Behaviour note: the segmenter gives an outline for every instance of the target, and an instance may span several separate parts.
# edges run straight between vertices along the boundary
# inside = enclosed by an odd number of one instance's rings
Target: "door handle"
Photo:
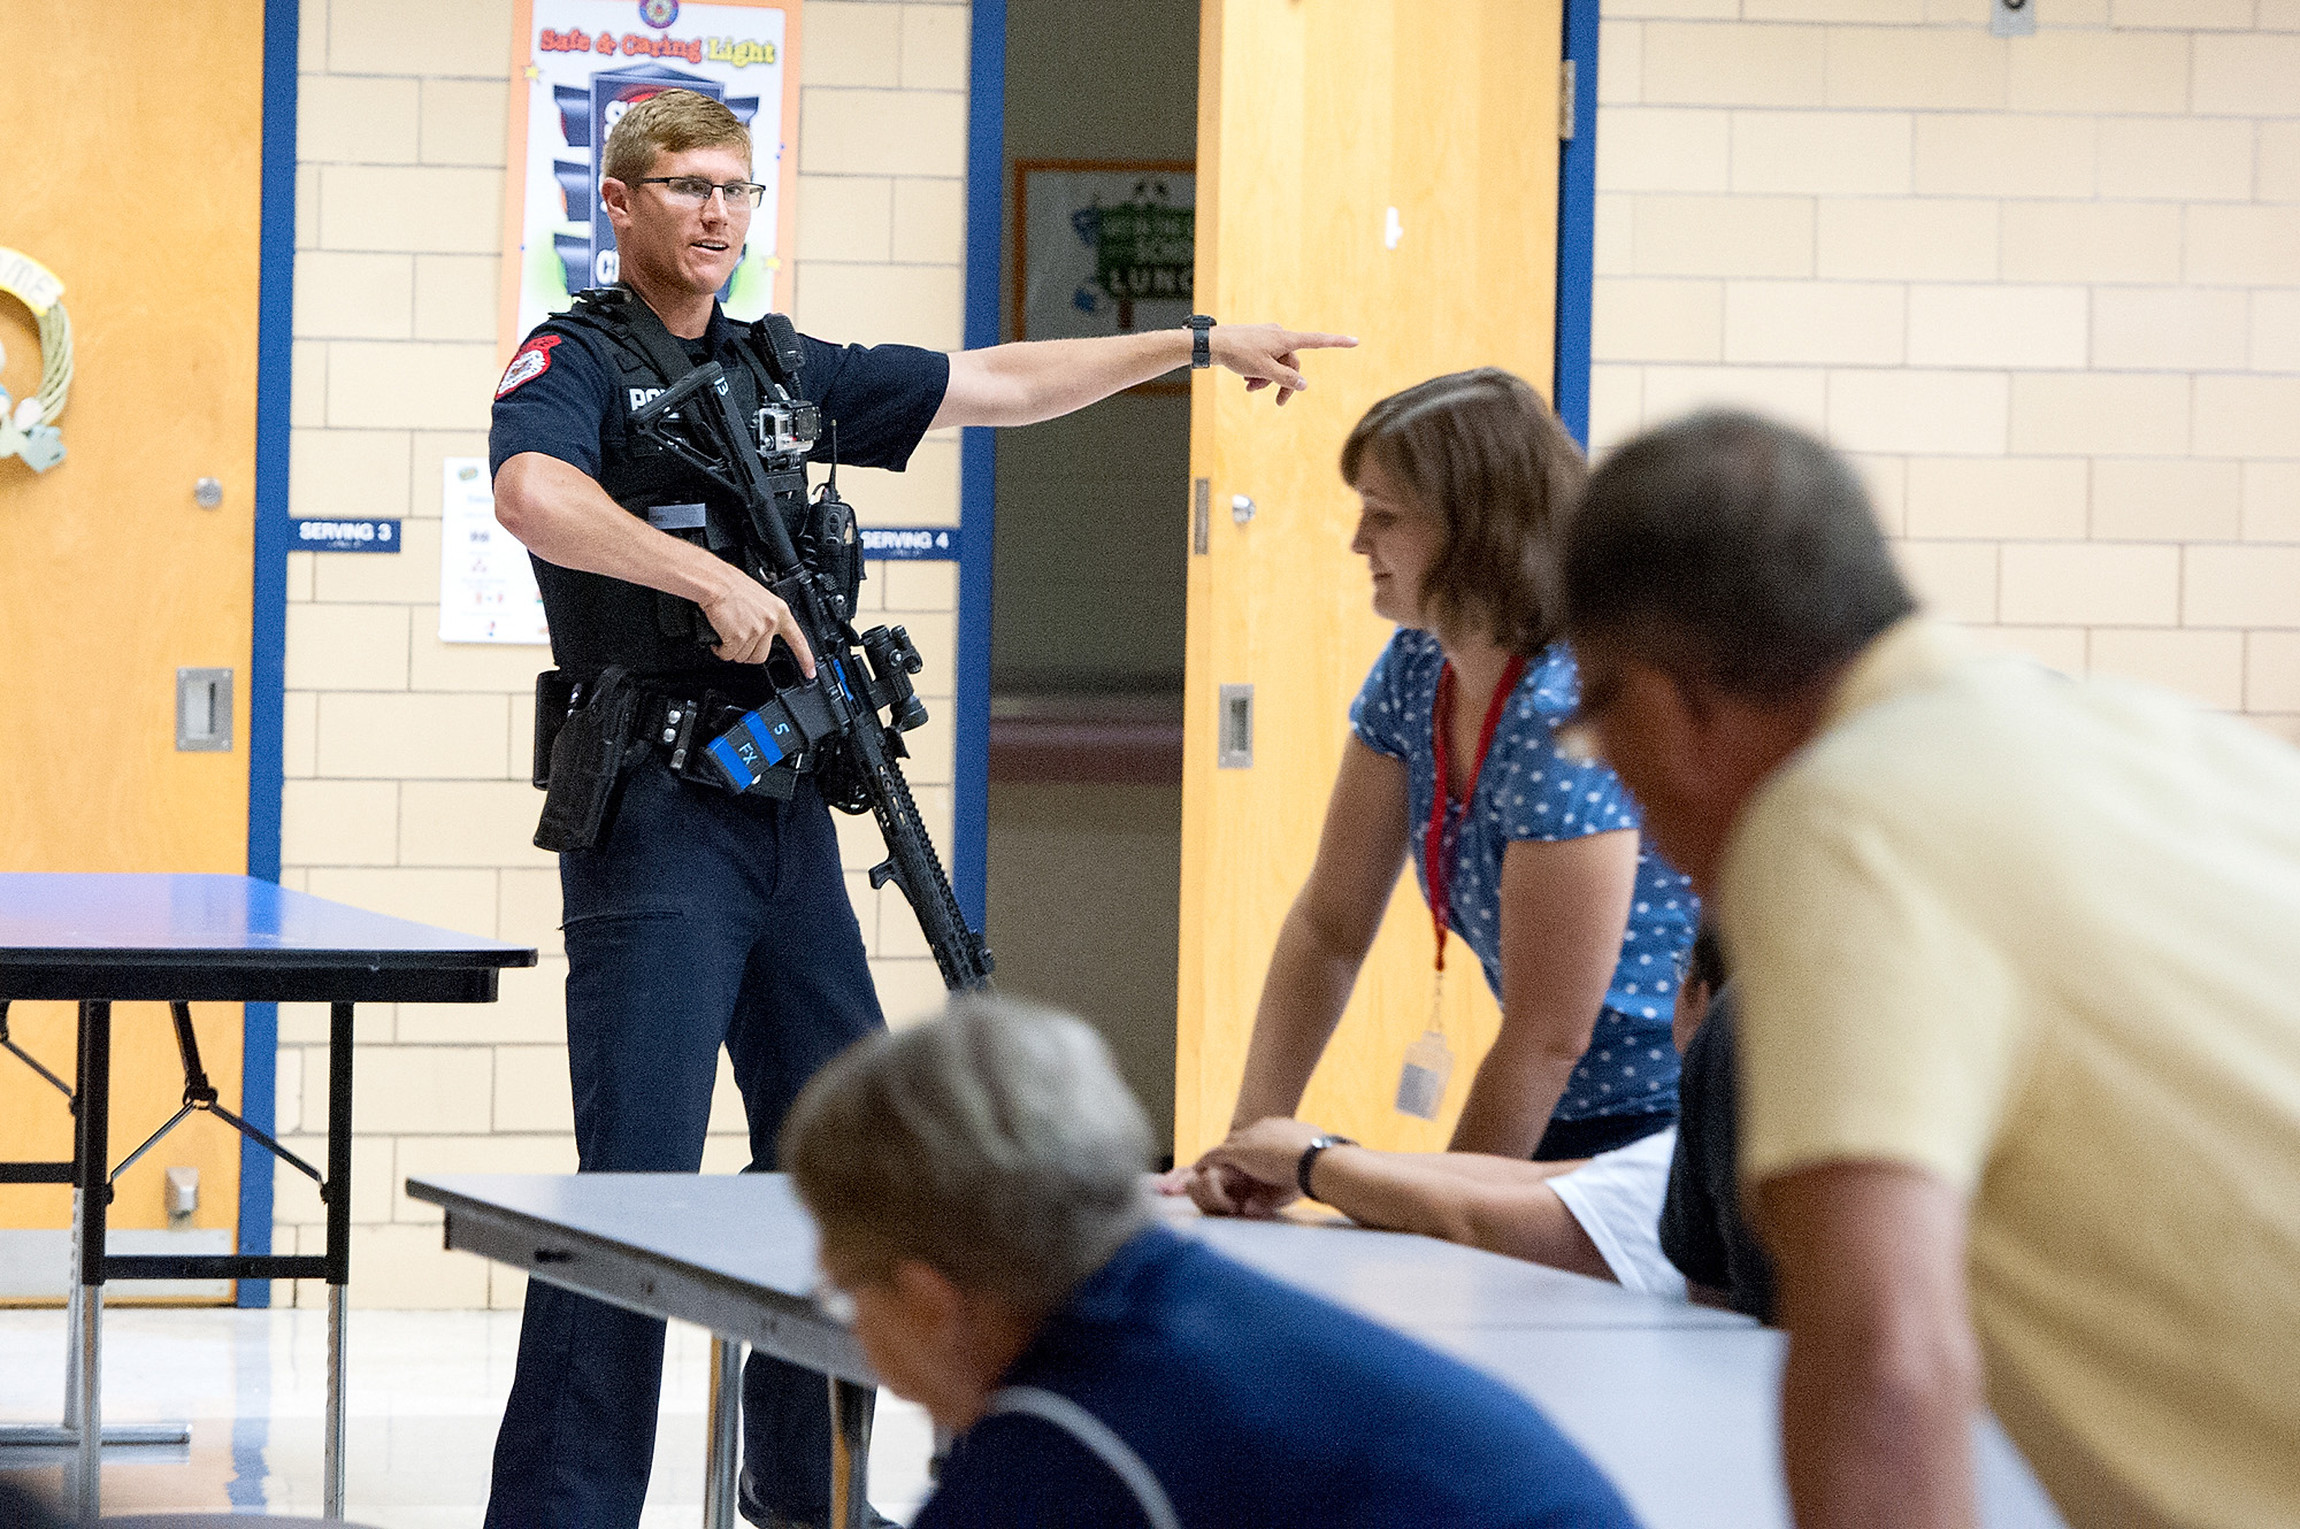
[[[176,673],[176,750],[191,752],[228,752],[232,749],[233,671],[228,668],[179,668]]]

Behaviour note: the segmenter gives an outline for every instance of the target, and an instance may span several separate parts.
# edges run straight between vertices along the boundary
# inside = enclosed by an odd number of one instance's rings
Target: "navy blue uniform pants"
[[[719,1049],[724,1044],[747,1110],[753,1171],[772,1171],[781,1118],[813,1072],[853,1041],[883,1026],[828,811],[809,782],[787,804],[737,797],[678,780],[652,759],[628,781],[611,831],[596,850],[562,854],[570,1073],[581,1171],[695,1172],[700,1165]],[[625,1529],[638,1523],[653,1456],[665,1325],[536,1280],[529,1283],[514,1382],[496,1445],[487,1529]],[[745,1469],[756,1502],[816,1524],[828,1516],[830,1428],[824,1376],[753,1354],[742,1377]]]

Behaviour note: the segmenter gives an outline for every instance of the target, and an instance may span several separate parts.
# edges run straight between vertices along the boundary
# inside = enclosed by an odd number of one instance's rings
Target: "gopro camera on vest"
[[[771,401],[762,406],[758,414],[758,432],[761,452],[769,456],[802,459],[820,434],[820,408],[812,402],[788,401]]]

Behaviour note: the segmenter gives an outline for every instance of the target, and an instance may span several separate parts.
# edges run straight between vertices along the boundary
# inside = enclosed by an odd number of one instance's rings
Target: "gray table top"
[[[738,1284],[762,1296],[801,1302],[809,1297],[818,1275],[816,1231],[785,1174],[706,1175],[602,1173],[581,1175],[456,1175],[406,1181],[409,1195],[443,1206],[450,1214],[505,1213],[545,1233],[560,1228],[659,1262]]]
[[[1608,1474],[1650,1529],[1788,1529],[1791,1524],[1781,1466],[1778,1391],[1787,1335],[1752,1324],[1737,1328],[1500,1328],[1408,1329],[1420,1340],[1488,1373],[1531,1399]],[[1978,1492],[1984,1529],[2064,1529],[2063,1521],[1993,1417],[1974,1420]]]
[[[1753,1326],[1746,1317],[1633,1293],[1612,1284],[1430,1239],[1327,1222],[1246,1221],[1201,1217],[1185,1199],[1158,1199],[1159,1220],[1251,1267],[1388,1325],[1408,1329],[1535,1327],[1738,1328]],[[807,1297],[817,1276],[814,1228],[783,1175],[594,1174],[590,1175],[461,1175],[409,1181],[409,1193],[452,1210],[489,1209],[569,1231],[758,1291],[797,1300]]]
[[[1623,1290],[1619,1285],[1416,1235],[1372,1230],[1327,1217],[1257,1221],[1203,1217],[1185,1200],[1162,1199],[1159,1218],[1179,1232],[1199,1238],[1241,1263],[1390,1326],[1416,1332],[1455,1328],[1742,1328],[1756,1325],[1744,1316]]]
[[[1602,1282],[1424,1238],[1309,1220],[1254,1222],[1199,1217],[1184,1201],[1160,1202],[1160,1220],[1275,1278],[1368,1316],[1479,1367],[1532,1399],[1620,1485],[1651,1529],[1789,1529],[1776,1424],[1784,1336],[1737,1316],[1638,1295]],[[444,1206],[451,1216],[490,1220],[502,1249],[551,1279],[553,1268],[527,1259],[528,1245],[555,1254],[597,1246],[684,1280],[690,1295],[654,1298],[653,1309],[689,1320],[724,1294],[746,1300],[783,1322],[829,1326],[808,1298],[816,1277],[814,1229],[784,1175],[466,1175],[407,1181],[411,1196]],[[1976,1421],[1985,1525],[1990,1529],[2058,1529],[2062,1523],[1992,1419]]]

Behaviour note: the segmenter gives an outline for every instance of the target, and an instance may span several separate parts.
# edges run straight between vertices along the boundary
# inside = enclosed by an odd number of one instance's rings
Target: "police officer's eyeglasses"
[[[673,200],[695,207],[706,205],[715,191],[722,194],[729,209],[754,209],[761,205],[766,188],[763,184],[749,181],[736,181],[720,184],[701,177],[645,177],[636,183],[662,185]]]

